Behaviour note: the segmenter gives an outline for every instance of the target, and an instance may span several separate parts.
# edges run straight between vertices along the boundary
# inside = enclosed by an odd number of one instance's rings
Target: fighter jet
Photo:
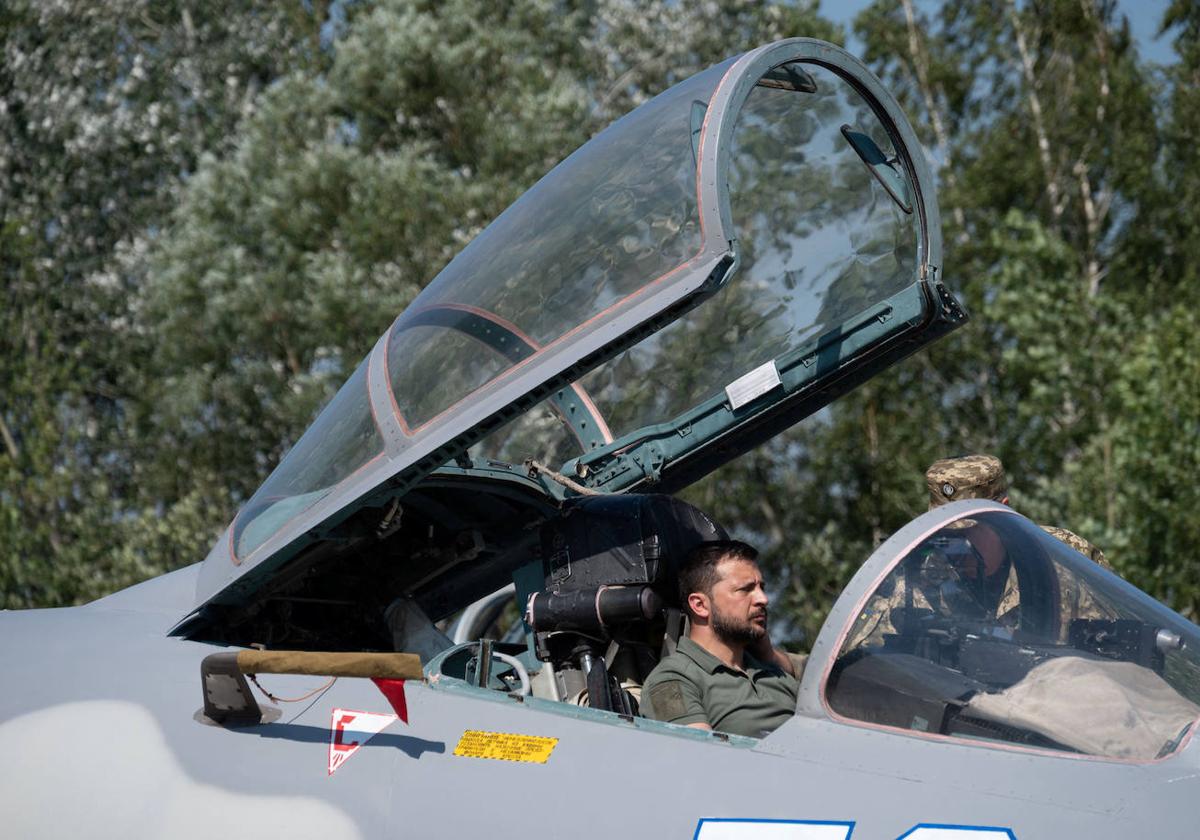
[[[726,533],[723,524],[672,495],[967,321],[944,282],[938,209],[927,159],[897,102],[860,61],[828,43],[794,38],[751,50],[685,80],[613,124],[557,166],[463,250],[399,316],[201,562],[77,608],[0,613],[0,813],[4,836],[142,838],[645,837],[855,840],[1192,836],[1200,754],[1191,737],[1200,709],[1200,629],[997,502],[955,502],[919,516],[879,547],[846,586],[811,648],[792,719],[760,738],[666,724],[639,715],[640,682],[683,632],[675,574],[682,553]]]

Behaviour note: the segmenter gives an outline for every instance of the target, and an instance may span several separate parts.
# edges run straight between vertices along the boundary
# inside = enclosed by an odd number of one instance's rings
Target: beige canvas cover
[[[1090,755],[1143,760],[1158,758],[1166,746],[1174,743],[1187,725],[1200,717],[1200,707],[1181,696],[1154,671],[1131,662],[1099,661],[1075,657],[1060,657],[1038,664],[1021,681],[1000,692],[973,696],[964,712],[968,715],[1023,728]]]

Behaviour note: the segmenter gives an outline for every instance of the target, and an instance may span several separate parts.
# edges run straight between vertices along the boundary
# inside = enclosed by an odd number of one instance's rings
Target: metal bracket
[[[223,726],[235,727],[259,725],[278,718],[281,714],[279,709],[269,706],[265,713],[257,703],[237,662],[238,652],[223,652],[206,656],[201,664],[201,672],[204,706],[196,715],[196,719]]]

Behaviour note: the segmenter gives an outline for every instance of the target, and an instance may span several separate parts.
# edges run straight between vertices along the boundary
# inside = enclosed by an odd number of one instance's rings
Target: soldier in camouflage
[[[930,466],[925,475],[930,495],[930,509],[955,501],[966,499],[989,499],[1008,505],[1008,489],[1001,461],[993,455],[969,455],[939,460]],[[1112,569],[1102,551],[1083,538],[1064,528],[1041,525],[1043,530],[1091,559],[1107,569]]]
[[[969,455],[936,461],[925,473],[931,509],[961,499],[986,499],[1008,504],[1008,487],[1000,459],[989,455]],[[991,610],[999,624],[1015,624],[1020,599],[1016,571],[1008,561],[996,535],[986,526],[969,519],[951,525],[968,537],[977,567],[971,574],[996,581]],[[881,589],[891,586],[890,591],[876,593],[859,617],[845,647],[847,651],[864,643],[879,644],[884,634],[896,633],[893,611],[904,607],[930,610],[937,596],[922,590],[919,583],[908,592],[903,577],[894,573]],[[1071,620],[1078,618],[1113,618],[1095,600],[1089,591],[1081,588],[1060,570],[1060,633],[1064,637]],[[1101,550],[1067,529],[1049,526],[1040,526],[1048,533],[1105,568],[1111,568]]]

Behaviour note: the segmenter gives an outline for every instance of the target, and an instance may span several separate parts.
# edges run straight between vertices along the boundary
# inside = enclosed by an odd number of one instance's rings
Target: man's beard
[[[710,622],[713,632],[723,641],[727,644],[734,644],[744,646],[750,646],[762,639],[766,632],[765,626],[761,627],[749,619],[741,620],[727,616],[714,610],[711,616]]]

